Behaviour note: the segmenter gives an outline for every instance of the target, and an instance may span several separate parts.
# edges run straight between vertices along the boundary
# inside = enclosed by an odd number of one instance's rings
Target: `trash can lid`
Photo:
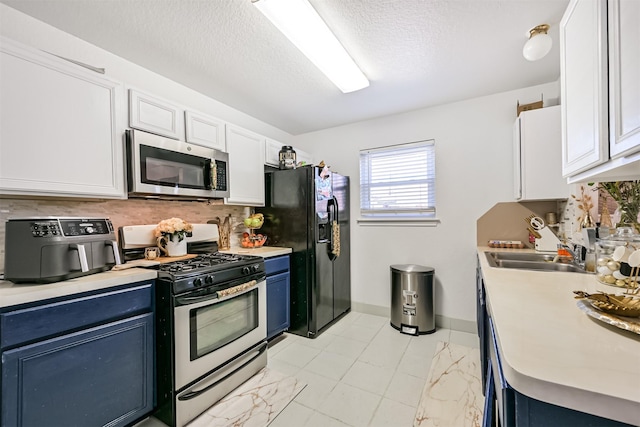
[[[412,273],[430,273],[434,272],[434,268],[419,265],[411,264],[403,264],[399,265],[390,265],[391,269],[402,272]]]

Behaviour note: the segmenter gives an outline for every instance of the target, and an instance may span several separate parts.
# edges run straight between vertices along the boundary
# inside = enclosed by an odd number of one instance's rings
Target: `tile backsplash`
[[[205,223],[210,220],[231,214],[232,233],[231,240],[231,246],[239,245],[240,236],[245,229],[240,225],[248,212],[249,207],[224,205],[222,201],[198,202],[188,202],[153,200],[138,199],[118,200],[95,200],[21,199],[0,199],[0,271],[4,271],[5,247],[5,223],[8,218],[29,217],[91,217],[98,218],[105,217],[111,220],[116,230],[120,227],[130,225],[155,224],[164,219],[174,217],[179,217],[191,223]]]

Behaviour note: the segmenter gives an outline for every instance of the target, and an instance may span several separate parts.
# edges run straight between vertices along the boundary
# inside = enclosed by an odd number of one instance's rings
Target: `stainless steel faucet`
[[[571,246],[567,244],[562,243],[557,245],[558,251],[565,250],[571,255],[573,263],[582,267],[584,267],[584,260],[582,257],[582,245],[575,245],[575,247],[571,247]],[[555,256],[553,262],[558,262],[562,258],[559,254]]]

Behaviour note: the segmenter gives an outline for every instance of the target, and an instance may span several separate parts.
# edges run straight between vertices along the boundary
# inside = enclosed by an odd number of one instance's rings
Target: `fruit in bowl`
[[[255,235],[251,235],[245,232],[243,235],[241,242],[241,246],[244,248],[257,248],[263,246],[267,240],[267,236],[260,234]]]
[[[245,226],[252,229],[256,229],[260,228],[263,224],[264,222],[264,218],[263,214],[259,213],[256,213],[243,220]]]

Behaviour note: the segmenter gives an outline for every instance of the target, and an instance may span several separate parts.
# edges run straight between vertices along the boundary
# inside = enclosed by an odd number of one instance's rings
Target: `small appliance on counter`
[[[113,226],[109,219],[69,217],[59,218],[53,217],[9,218],[6,223],[5,254],[5,279],[17,283],[50,283],[102,272],[121,262]]]

